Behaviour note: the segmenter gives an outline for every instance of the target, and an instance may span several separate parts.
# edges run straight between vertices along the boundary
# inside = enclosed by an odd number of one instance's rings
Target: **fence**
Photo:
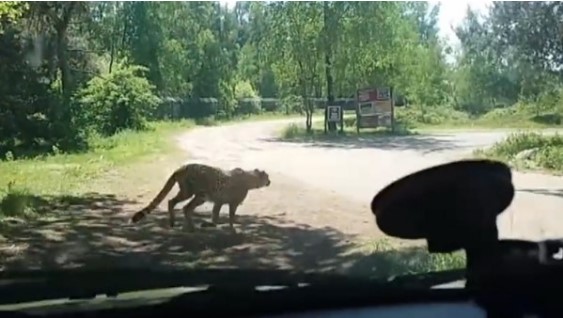
[[[160,119],[201,118],[211,116],[221,115],[222,109],[224,109],[217,98],[185,98],[163,97],[162,102],[156,111],[155,116]],[[284,112],[288,113],[298,111],[301,109],[295,109],[295,105],[289,103],[287,100],[275,98],[245,98],[237,101],[233,112],[237,115],[251,114],[262,112]],[[334,101],[333,105],[339,105],[345,110],[355,110],[356,102],[354,98],[339,98]],[[316,109],[324,109],[327,102],[327,98],[310,98],[309,101],[314,105]],[[303,109],[303,105],[298,105],[299,108]]]

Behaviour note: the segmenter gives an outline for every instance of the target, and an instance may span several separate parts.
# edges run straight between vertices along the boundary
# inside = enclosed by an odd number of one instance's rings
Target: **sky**
[[[447,40],[450,44],[455,45],[459,42],[451,27],[458,25],[462,21],[466,14],[467,8],[469,6],[474,10],[481,12],[486,12],[488,6],[492,4],[492,1],[476,0],[450,0],[448,1],[428,1],[429,3],[434,4],[440,3],[440,11],[438,24],[440,36]]]
[[[441,6],[438,25],[440,30],[440,36],[447,40],[450,45],[454,46],[459,42],[451,28],[452,24],[455,26],[460,23],[465,16],[468,5],[473,9],[482,12],[486,10],[488,5],[492,4],[492,1],[478,0],[458,0],[440,1],[432,0],[434,1],[427,1],[432,4],[440,3]],[[222,0],[221,2],[232,8],[237,1],[231,0]]]

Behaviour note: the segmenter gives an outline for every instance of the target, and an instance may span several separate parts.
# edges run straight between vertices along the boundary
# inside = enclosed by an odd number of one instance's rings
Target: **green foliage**
[[[142,131],[124,130],[110,137],[93,134],[89,137],[89,148],[87,152],[71,154],[61,153],[38,158],[5,161],[0,163],[0,211],[3,216],[30,217],[39,212],[37,206],[45,203],[37,201],[37,197],[76,193],[89,186],[98,177],[111,170],[161,155],[162,153],[174,151],[175,147],[170,135],[196,126],[193,121],[179,121],[177,122],[151,122],[147,130]]]
[[[194,122],[198,125],[205,126],[213,126],[217,125],[217,123],[214,118],[210,116],[210,117],[197,118]]]
[[[249,81],[241,81],[236,84],[235,89],[235,97],[237,101],[238,105],[237,109],[237,113],[242,115],[259,114],[261,111],[261,105],[260,100],[257,93],[254,89]]]
[[[146,123],[148,118],[160,103],[160,99],[153,93],[154,88],[147,79],[138,74],[147,68],[133,65],[118,65],[112,73],[92,78],[78,94],[77,99],[79,106],[76,116],[84,127],[88,127],[99,133],[106,135],[112,135],[124,129],[142,130],[146,128]]]
[[[284,97],[281,101],[282,106],[286,113],[287,114],[293,113],[295,112],[302,113],[304,108],[304,102],[302,97],[300,96],[293,95],[289,95]]]
[[[90,130],[109,135],[124,128],[141,129],[150,117],[231,120],[236,117],[267,112],[311,114],[313,103],[304,103],[311,98],[327,100],[329,89],[335,99],[353,97],[360,86],[392,85],[411,106],[397,111],[398,120],[408,125],[496,125],[541,126],[561,124],[563,79],[557,65],[562,64],[563,48],[559,39],[558,17],[563,13],[563,5],[558,2],[494,2],[489,15],[481,16],[472,10],[455,30],[461,45],[455,51],[438,34],[439,6],[423,2],[241,2],[229,9],[216,2],[103,2],[4,2],[0,7],[0,44],[3,59],[0,68],[0,94],[6,96],[0,104],[0,156],[9,151],[17,158],[35,153],[52,153],[53,149],[65,152],[85,149]],[[144,67],[143,76],[133,75],[135,66],[120,65],[123,60]],[[155,113],[156,95],[165,100]]]
[[[2,34],[4,29],[3,26],[4,24],[17,22],[24,14],[27,9],[28,9],[28,5],[24,2],[20,1],[2,1],[0,4],[0,34]]]
[[[284,139],[294,139],[294,138],[302,136],[303,132],[301,127],[295,123],[291,123],[293,124],[290,124],[285,127],[284,128],[281,133],[281,137]]]
[[[0,192],[0,215],[3,217],[32,216],[35,211],[33,209],[33,201],[29,191],[25,188],[18,185],[14,184],[14,182],[9,182],[6,187],[4,191]]]
[[[467,113],[459,111],[447,106],[437,106],[425,107],[415,106],[413,107],[403,108],[397,110],[396,115],[397,120],[409,126],[430,125],[441,125],[446,123],[450,124],[461,123],[466,123],[469,121],[469,117]]]
[[[536,168],[560,172],[563,172],[563,136],[557,134],[548,136],[537,133],[517,133],[511,135],[487,149],[481,149],[474,153],[478,156],[494,158],[526,168]]]
[[[559,2],[494,2],[487,17],[480,16],[469,9],[466,19],[456,32],[462,44],[453,79],[457,104],[460,109],[479,115],[501,105],[508,106],[518,101],[527,101],[538,115],[544,112],[553,112],[557,104],[555,96],[563,85],[559,71],[556,66],[563,57],[563,46],[561,42],[555,43],[552,37],[558,32],[555,22],[563,10],[563,5]]]

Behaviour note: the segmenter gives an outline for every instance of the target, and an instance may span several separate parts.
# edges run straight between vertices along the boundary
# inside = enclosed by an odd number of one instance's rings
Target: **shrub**
[[[294,95],[291,95],[283,97],[282,102],[281,102],[286,113],[286,114],[295,113],[303,113],[304,109],[304,102],[302,97]]]
[[[434,107],[423,107],[425,108],[418,107],[400,108],[396,110],[396,118],[407,125],[425,124],[426,125],[437,125],[446,123],[465,122],[469,121],[469,116],[465,113],[454,109],[450,107],[440,106]]]
[[[146,122],[148,118],[156,109],[161,100],[153,93],[154,88],[145,77],[137,74],[147,69],[136,65],[118,65],[112,73],[102,76],[95,77],[88,82],[85,88],[79,91],[75,99],[77,112],[74,116],[85,126],[104,135],[112,135],[124,129],[142,130],[146,128]]]
[[[261,102],[256,91],[253,88],[249,81],[239,81],[235,87],[235,96],[237,103],[236,113],[242,115],[259,114],[261,111]]]
[[[547,136],[537,133],[517,133],[511,135],[487,149],[482,150],[480,149],[474,153],[478,156],[488,157],[522,165],[528,168],[540,168],[558,171],[563,171],[563,137],[557,134],[552,136]],[[519,154],[530,149],[528,154],[524,154],[520,157]]]

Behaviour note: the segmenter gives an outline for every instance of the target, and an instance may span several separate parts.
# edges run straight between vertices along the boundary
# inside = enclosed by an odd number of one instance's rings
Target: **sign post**
[[[394,131],[394,115],[393,92],[392,88],[388,87],[378,87],[376,88],[361,89],[357,91],[357,99],[356,120],[357,132],[359,133],[361,128],[368,128],[387,127]]]
[[[341,132],[342,132],[343,128],[343,116],[342,107],[337,105],[332,105],[334,106],[327,106],[326,114],[325,119],[325,128],[328,123],[339,123]]]

